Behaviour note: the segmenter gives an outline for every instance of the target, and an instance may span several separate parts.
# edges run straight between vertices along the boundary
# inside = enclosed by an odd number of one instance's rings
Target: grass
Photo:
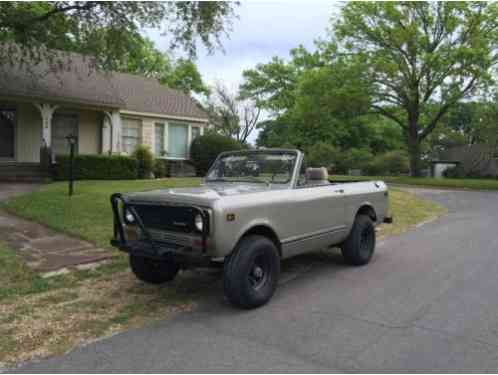
[[[379,235],[396,235],[412,228],[418,224],[438,217],[446,213],[446,209],[432,201],[424,199],[419,196],[406,192],[395,189],[390,189],[390,211],[394,219],[393,224],[384,224],[380,226]]]
[[[109,263],[95,269],[74,271],[70,273],[49,278],[42,278],[26,266],[17,254],[0,243],[0,347],[0,367],[31,359],[62,353],[77,345],[158,319],[162,319],[175,312],[190,310],[197,299],[207,293],[220,293],[219,275],[193,271],[182,272],[172,283],[160,286],[147,285],[136,280],[129,270],[126,256],[119,254]],[[90,181],[77,182],[76,193],[72,198],[66,197],[66,183],[55,183],[45,186],[39,191],[15,198],[6,204],[7,209],[21,216],[33,219],[55,229],[71,233],[105,247],[112,232],[112,221],[109,199],[110,193],[199,185],[199,178],[150,181],[118,181],[114,182]],[[390,196],[391,211],[395,219],[394,225],[381,225],[380,236],[400,233],[419,223],[445,213],[444,209],[436,204],[400,190],[392,189]]]
[[[351,176],[337,175],[332,177],[332,181],[369,180],[381,180],[392,184],[409,185],[453,189],[478,190],[498,190],[498,179],[461,179],[439,178],[418,178],[406,176]]]
[[[212,275],[183,270],[174,282],[162,286],[148,285],[138,281],[128,269],[127,260],[124,256],[119,256],[111,263],[92,270],[78,271],[46,279],[40,277],[25,266],[22,260],[15,252],[0,243],[0,266],[2,270],[0,274],[0,368],[24,361],[63,353],[75,346],[133,327],[138,327],[158,319],[164,319],[174,313],[192,309],[195,300],[212,289],[213,282],[218,282]]]

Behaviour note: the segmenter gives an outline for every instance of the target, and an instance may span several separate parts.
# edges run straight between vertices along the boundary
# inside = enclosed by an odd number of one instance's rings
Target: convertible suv
[[[276,149],[224,152],[217,157],[201,187],[164,189],[153,191],[111,195],[114,218],[114,237],[110,244],[129,254],[130,268],[141,281],[158,284],[172,280],[180,269],[191,267],[223,267],[225,296],[233,304],[247,309],[264,305],[273,295],[278,282],[281,260],[302,253],[339,245],[347,262],[359,266],[369,262],[374,252],[376,239],[375,224],[392,221],[388,214],[388,189],[382,181],[343,183],[330,182],[325,168],[305,168],[304,155],[299,150]]]

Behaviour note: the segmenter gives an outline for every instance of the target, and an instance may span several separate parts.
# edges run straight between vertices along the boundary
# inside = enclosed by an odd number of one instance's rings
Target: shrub
[[[367,165],[365,170],[368,175],[388,175],[393,176],[408,173],[409,171],[409,162],[408,157],[405,152],[401,151],[391,151],[384,154],[378,155]]]
[[[448,168],[443,171],[443,176],[446,178],[462,178],[467,177],[465,173],[464,168],[460,165],[456,165],[456,166]]]
[[[168,163],[166,159],[156,159],[155,158],[153,171],[155,178],[162,178],[167,177],[168,167]]]
[[[197,175],[201,176],[205,175],[216,158],[221,152],[227,151],[238,150],[242,149],[241,144],[232,138],[213,133],[211,133],[198,137],[191,143],[190,156],[195,168]]]
[[[320,142],[307,150],[305,157],[307,166],[314,167],[325,167],[330,172],[334,169],[336,163],[338,151],[332,145],[322,142]]]
[[[149,147],[145,145],[138,145],[132,155],[137,161],[137,172],[138,178],[143,179],[150,178],[153,171],[154,165],[154,157]]]
[[[336,163],[337,173],[348,174],[350,170],[355,169],[359,169],[363,171],[371,161],[373,158],[373,156],[369,149],[361,148],[354,148],[347,151],[341,153]]]
[[[84,179],[100,179],[104,180],[117,179],[137,179],[137,161],[133,158],[126,156],[114,155],[110,156],[106,155],[76,155],[74,161],[74,178],[79,180]],[[69,177],[70,163],[69,156],[65,155],[57,155],[53,171],[55,180],[67,180]]]

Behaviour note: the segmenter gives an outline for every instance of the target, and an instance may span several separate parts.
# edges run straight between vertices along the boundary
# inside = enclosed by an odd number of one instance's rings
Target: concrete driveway
[[[326,259],[308,255],[296,261],[298,271],[291,277],[285,277],[273,300],[267,306],[251,311],[235,310],[225,304],[219,287],[193,312],[140,329],[129,331],[75,350],[64,356],[28,364],[19,370],[31,372],[113,371],[248,371],[252,370],[333,371],[498,370],[498,193],[433,191],[424,190],[423,194],[449,207],[448,215],[400,236],[388,238],[380,242],[373,262],[366,267],[352,268],[345,266],[339,254]]]

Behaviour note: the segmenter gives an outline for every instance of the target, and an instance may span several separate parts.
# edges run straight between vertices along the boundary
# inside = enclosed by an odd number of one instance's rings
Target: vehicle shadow
[[[177,293],[188,295],[196,300],[194,311],[199,311],[206,312],[213,311],[220,312],[220,310],[233,311],[234,308],[226,301],[223,295],[223,284],[222,280],[223,272],[222,268],[218,269],[194,269],[184,271],[175,281],[172,285]],[[297,280],[305,283],[320,276],[322,274],[326,275],[343,270],[349,267],[345,262],[338,248],[330,248],[300,255],[282,261],[279,283],[279,289]]]

